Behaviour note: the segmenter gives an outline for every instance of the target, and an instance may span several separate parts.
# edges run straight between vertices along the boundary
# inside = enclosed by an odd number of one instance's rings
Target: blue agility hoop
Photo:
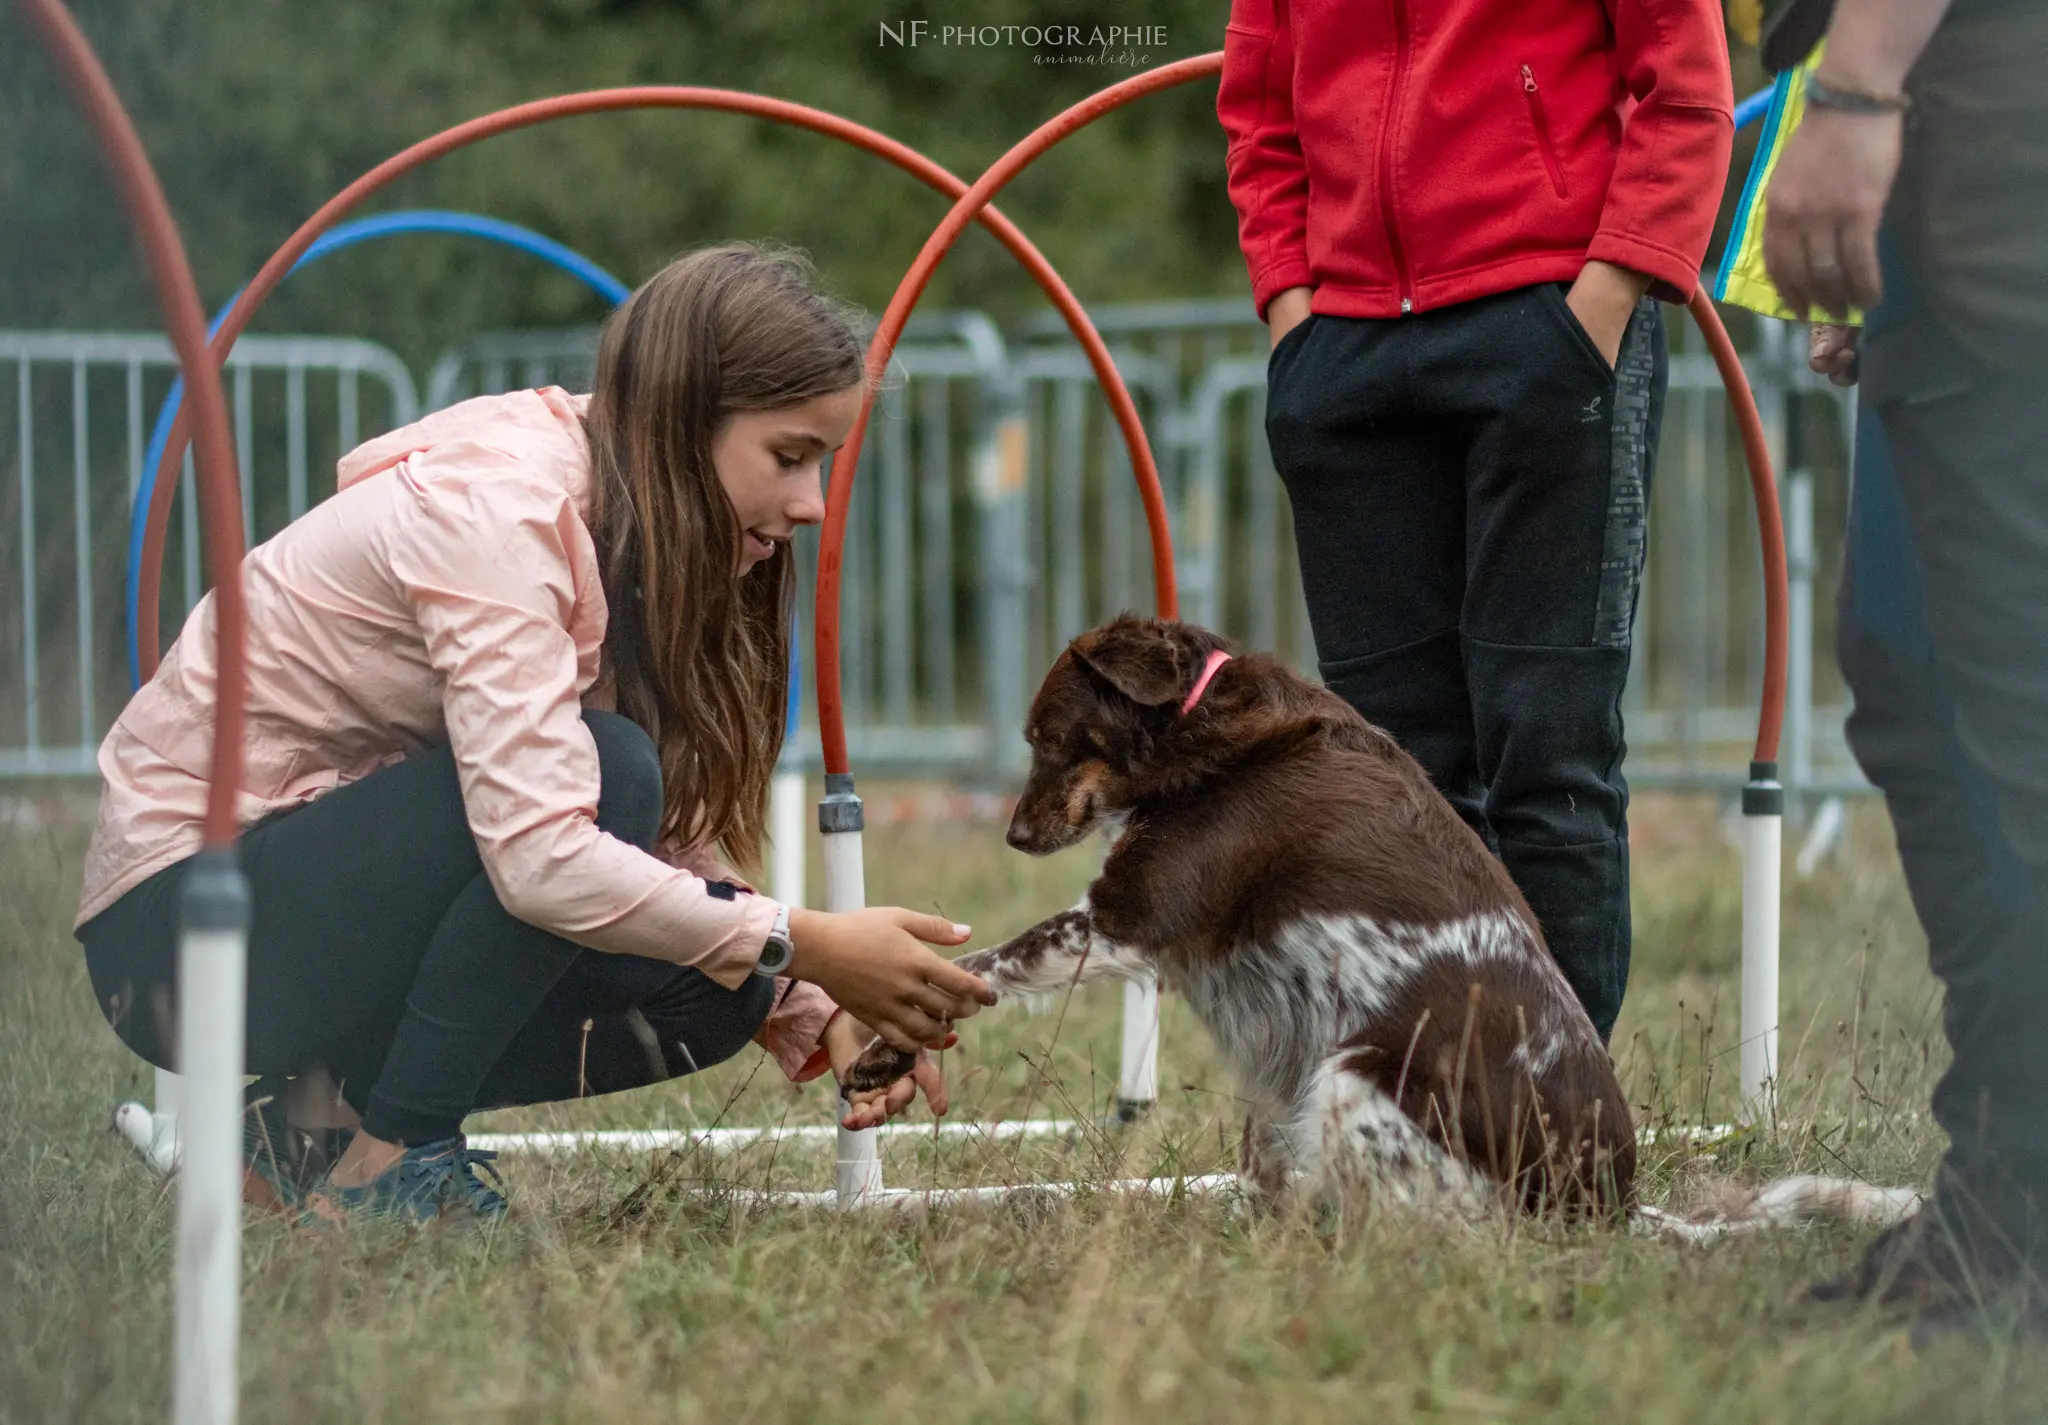
[[[1739,130],[1760,119],[1771,106],[1775,91],[1774,85],[1748,97],[1736,105],[1733,112],[1734,127]]]
[[[321,257],[372,239],[401,235],[444,234],[478,238],[535,256],[578,279],[613,307],[625,301],[631,289],[606,270],[574,250],[535,231],[507,221],[455,211],[409,210],[382,214],[336,226],[317,239],[290,269],[292,273]],[[154,426],[141,468],[132,511],[124,585],[126,645],[132,687],[141,687],[138,623],[141,561],[158,469],[182,402],[183,377],[172,384]],[[213,317],[207,334],[211,338],[241,295],[240,289]]]

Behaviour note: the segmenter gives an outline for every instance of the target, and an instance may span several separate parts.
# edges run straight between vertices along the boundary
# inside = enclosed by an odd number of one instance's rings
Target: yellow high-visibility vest
[[[1776,76],[1771,103],[1764,120],[1764,131],[1750,168],[1712,290],[1713,298],[1775,318],[1798,321],[1803,317],[1785,305],[1765,269],[1762,248],[1766,191],[1781,152],[1804,115],[1806,81],[1821,60],[1821,49],[1817,48],[1805,62]],[[1809,318],[1815,321],[1841,321],[1816,310]],[[1843,325],[1861,325],[1861,312],[1852,312]]]

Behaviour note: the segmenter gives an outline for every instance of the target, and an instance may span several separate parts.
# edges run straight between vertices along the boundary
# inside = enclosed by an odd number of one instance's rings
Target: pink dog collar
[[[1219,648],[1209,653],[1203,668],[1192,689],[1180,707],[1180,713],[1184,716],[1196,706],[1216,673],[1223,664],[1231,660],[1231,655]]]

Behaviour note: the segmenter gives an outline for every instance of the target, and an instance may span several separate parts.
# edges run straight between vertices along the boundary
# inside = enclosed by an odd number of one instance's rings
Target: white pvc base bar
[[[695,1147],[716,1151],[731,1151],[761,1144],[794,1141],[835,1141],[841,1131],[835,1124],[758,1127],[727,1127],[703,1129],[566,1131],[466,1135],[471,1148],[519,1154],[548,1155],[573,1153],[591,1149],[625,1152],[649,1152]],[[890,1124],[868,1132],[888,1138],[1005,1141],[1020,1138],[1078,1136],[1084,1126],[1072,1120],[1019,1120],[989,1123]]]
[[[1028,1183],[966,1188],[913,1189],[879,1187],[872,1191],[850,1196],[836,1192],[769,1191],[739,1188],[697,1188],[691,1195],[727,1200],[740,1205],[766,1207],[921,1210],[998,1202],[1017,1197],[1067,1200],[1090,1194],[1142,1196],[1201,1196],[1235,1192],[1239,1181],[1234,1173],[1186,1177],[1114,1180],[1098,1183]]]
[[[178,1159],[178,1106],[180,1094],[179,1075],[160,1068],[155,1070],[154,1109],[136,1101],[126,1101],[115,1109],[113,1127],[145,1156],[159,1172],[168,1173],[177,1167]]]

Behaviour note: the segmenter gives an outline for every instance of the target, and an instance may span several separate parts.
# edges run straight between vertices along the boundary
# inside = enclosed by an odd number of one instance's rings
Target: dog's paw
[[[850,1066],[842,1086],[848,1093],[873,1091],[885,1088],[911,1072],[916,1062],[914,1055],[894,1048],[878,1035]]]
[[[953,961],[955,966],[970,973],[989,979],[998,962],[994,949],[990,948],[975,951],[958,957]]]

